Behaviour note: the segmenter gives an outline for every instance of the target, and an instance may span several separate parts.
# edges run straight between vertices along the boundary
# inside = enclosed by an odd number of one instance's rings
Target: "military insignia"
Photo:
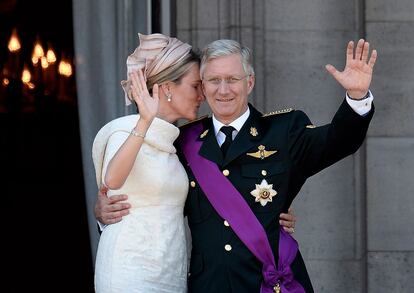
[[[280,110],[270,112],[266,114],[265,114],[261,117],[264,117],[280,114],[288,113],[294,110],[292,109],[294,108],[288,108]]]
[[[205,130],[200,136],[200,138],[204,138],[207,134],[209,130],[210,129]]]
[[[251,127],[250,130],[250,134],[255,137],[258,135],[257,129],[255,127]]]
[[[312,124],[308,125],[306,125],[306,128],[310,128],[311,129],[316,128],[316,126]]]
[[[268,202],[272,202],[272,200],[273,196],[277,195],[277,193],[273,188],[273,184],[268,184],[268,183],[264,178],[261,183],[262,184],[255,184],[256,188],[252,191],[251,190],[251,195],[255,197],[255,202],[260,202],[260,204],[264,207]]]
[[[259,146],[258,147],[259,151],[252,153],[246,153],[246,155],[251,156],[257,158],[263,159],[268,157],[276,153],[277,151],[278,150],[270,151],[265,150],[265,146],[261,145]]]

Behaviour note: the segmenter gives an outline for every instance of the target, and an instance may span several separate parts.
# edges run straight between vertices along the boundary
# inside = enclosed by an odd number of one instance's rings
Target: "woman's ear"
[[[161,93],[165,96],[171,95],[171,86],[172,88],[171,82],[166,82],[164,83],[160,85],[159,84],[160,93],[163,92]]]

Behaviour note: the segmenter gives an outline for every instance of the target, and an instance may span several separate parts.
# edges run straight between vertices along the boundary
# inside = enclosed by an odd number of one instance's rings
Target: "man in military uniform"
[[[266,232],[274,257],[278,259],[279,228],[277,215],[288,208],[307,178],[356,151],[363,142],[368,126],[373,114],[372,97],[369,87],[376,58],[376,50],[368,60],[369,44],[363,40],[359,41],[354,52],[354,42],[348,43],[346,68],[341,73],[328,64],[327,69],[347,91],[347,96],[330,124],[316,128],[302,111],[286,110],[263,115],[248,103],[248,96],[254,87],[254,72],[250,62],[250,51],[233,41],[219,40],[208,45],[203,52],[200,74],[203,82],[203,88],[207,101],[213,112],[213,116],[193,123],[201,124],[199,136],[200,143],[199,156],[215,163],[244,199]],[[203,189],[198,183],[199,179],[194,176],[191,162],[187,168],[191,185],[186,208],[192,236],[192,251],[189,282],[189,292],[259,292],[263,281],[263,264],[256,258],[253,250],[247,247],[233,230],[231,222],[219,215]],[[295,280],[299,282],[305,292],[314,292],[299,251],[290,266]],[[225,197],[232,191],[222,190],[221,197]]]
[[[198,143],[199,147],[194,154],[191,149],[183,151],[182,158],[190,179],[190,189],[185,209],[192,235],[192,249],[189,280],[189,292],[281,292],[314,292],[300,253],[295,251],[287,265],[280,265],[280,260],[286,256],[280,246],[286,237],[280,231],[278,215],[287,210],[307,178],[358,150],[364,139],[374,111],[372,94],[369,90],[377,54],[374,49],[369,57],[369,44],[361,39],[355,47],[353,42],[349,42],[346,54],[346,65],[342,73],[329,64],[326,68],[346,90],[346,98],[340,106],[331,123],[320,127],[315,127],[303,112],[289,109],[263,115],[248,103],[248,96],[253,89],[255,80],[249,49],[232,40],[218,40],[208,45],[203,52],[200,72],[205,96],[213,113],[213,117],[201,119],[184,126],[182,132],[198,126],[196,137],[188,136],[184,142]],[[256,235],[247,235],[248,241],[241,237],[243,230],[250,229],[249,222],[240,224],[245,216],[251,218],[252,214],[258,221],[270,246],[272,269],[259,258],[261,244],[254,243]],[[248,208],[239,218],[236,212],[225,218],[220,205],[231,196],[235,201],[234,212],[239,206],[238,196]],[[196,169],[188,154],[193,155],[204,162],[214,164],[220,174]],[[207,178],[215,184],[224,177],[231,185],[212,193],[207,192],[210,188]],[[102,215],[102,209],[95,214]],[[227,209],[233,209],[230,204]]]

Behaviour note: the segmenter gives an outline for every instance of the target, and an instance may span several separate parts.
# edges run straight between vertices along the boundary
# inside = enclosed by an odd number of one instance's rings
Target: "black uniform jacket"
[[[223,157],[215,136],[213,124],[210,117],[192,123],[202,123],[204,128],[198,139],[203,141],[199,154],[208,159],[215,162],[244,198],[266,231],[277,263],[278,258],[279,214],[286,211],[308,177],[327,167],[358,150],[365,137],[374,109],[365,116],[360,116],[344,101],[335,115],[331,123],[320,127],[313,126],[308,117],[301,111],[286,111],[269,115],[263,115],[250,105],[250,116],[228,149],[226,157]],[[261,264],[240,240],[225,220],[218,215],[200,188],[195,178],[182,155],[180,156],[188,174],[190,185],[185,209],[192,235],[192,248],[189,279],[189,292],[230,292],[245,293],[260,292],[260,286],[262,281]],[[301,283],[307,292],[314,292],[302,256],[298,253],[291,266],[296,280]],[[264,207],[259,203],[251,193],[264,178],[277,193]],[[259,153],[263,146],[266,152]]]

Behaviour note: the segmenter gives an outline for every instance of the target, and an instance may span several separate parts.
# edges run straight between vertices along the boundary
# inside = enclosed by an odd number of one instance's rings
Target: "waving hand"
[[[373,50],[369,58],[369,43],[362,39],[360,39],[357,44],[355,51],[354,48],[354,42],[350,41],[347,46],[346,53],[346,64],[343,72],[339,71],[333,66],[329,64],[325,66],[328,71],[347,91],[350,97],[354,99],[362,99],[367,93],[369,89],[373,74],[373,70],[377,57],[377,51]]]
[[[144,76],[141,70],[137,72],[132,72],[131,75],[132,84],[131,87],[131,93],[133,98],[137,104],[139,112],[141,119],[151,122],[158,113],[159,105],[158,86],[156,83],[153,87],[152,98],[148,90]]]

